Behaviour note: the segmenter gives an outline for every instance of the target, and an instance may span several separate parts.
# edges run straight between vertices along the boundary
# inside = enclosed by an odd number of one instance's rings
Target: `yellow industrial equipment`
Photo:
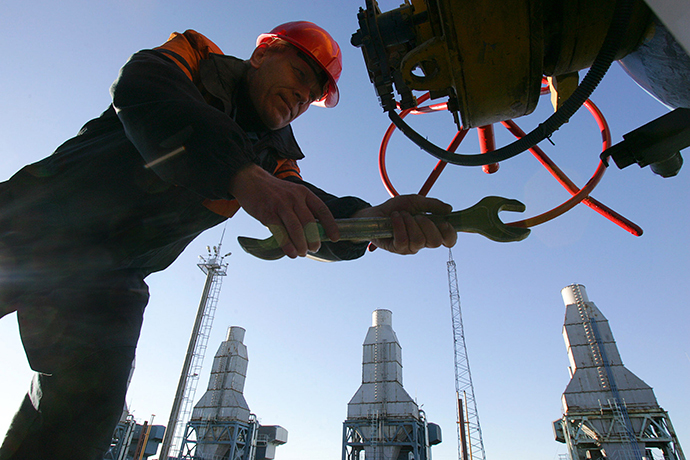
[[[690,41],[683,34],[680,42],[656,15],[661,2],[666,18],[671,9],[681,17],[690,12],[690,4],[678,4],[670,0],[656,0],[654,12],[641,0],[407,0],[397,9],[381,13],[376,0],[365,0],[367,8],[360,8],[358,15],[359,30],[352,35],[352,44],[362,50],[370,79],[374,85],[382,107],[392,121],[379,151],[379,167],[384,184],[391,194],[397,194],[385,171],[385,148],[392,129],[396,127],[411,140],[440,161],[419,193],[426,194],[446,164],[481,167],[490,174],[498,169],[498,163],[528,150],[532,151],[573,196],[563,204],[541,215],[506,225],[528,227],[551,220],[582,201],[634,235],[640,236],[643,229],[588,196],[612,160],[621,169],[635,163],[642,167],[650,165],[653,172],[663,177],[676,176],[683,164],[680,151],[690,145]],[[606,122],[589,97],[616,59],[637,83],[664,103],[675,110],[623,136],[624,141],[612,146]],[[602,132],[603,146],[597,170],[585,187],[579,188],[536,149],[538,143],[548,138],[574,115],[584,104],[594,115]],[[408,113],[427,113],[445,108],[453,114],[458,131],[448,148],[438,147],[403,121]],[[526,135],[511,121],[534,111],[546,81],[555,112]],[[454,153],[469,128],[478,128],[481,154],[460,154]],[[500,122],[519,138],[510,145],[495,149],[492,124]],[[427,98],[448,98],[445,103],[418,107]],[[577,72],[589,68],[581,81]],[[418,100],[412,91],[424,91]]]
[[[429,90],[432,98],[448,96],[451,111],[459,112],[463,127],[472,128],[515,118],[531,113],[536,106],[539,97],[542,75],[561,77],[591,66],[601,48],[613,17],[615,2],[588,0],[545,2],[538,0],[467,1],[447,0],[413,0],[392,11],[381,13],[375,0],[367,0],[367,10],[361,10],[359,16],[360,29],[353,38],[353,44],[362,48],[371,78],[386,110],[390,102],[392,82],[402,97],[402,108],[416,105],[410,90]],[[620,44],[614,52],[614,59],[622,58],[637,46],[650,22],[650,11],[641,0],[635,0],[629,12],[628,28],[618,37]]]
[[[358,12],[359,29],[352,37],[352,44],[362,49],[370,79],[374,85],[382,106],[396,126],[423,149],[444,162],[468,166],[488,165],[513,157],[547,138],[562,125],[585,103],[613,62],[632,54],[649,42],[656,47],[643,50],[646,54],[625,68],[640,84],[670,106],[679,108],[681,118],[687,117],[690,106],[690,91],[685,80],[690,76],[690,58],[642,0],[569,0],[553,1],[531,0],[407,0],[397,9],[381,13],[376,0],[365,0],[366,7]],[[453,115],[458,129],[481,127],[527,115],[536,107],[544,75],[548,79],[556,112],[536,129],[514,143],[487,154],[467,155],[453,154],[432,144],[409,127],[396,113],[397,109],[408,109],[418,106],[413,91],[428,91],[432,99],[447,97],[447,108]],[[663,171],[666,176],[675,175],[683,162],[676,150],[663,154],[664,159],[672,158],[673,165]],[[690,126],[684,125],[671,150],[689,143]],[[647,73],[643,70],[638,80],[632,71],[642,61],[654,63],[655,71]],[[587,75],[578,83],[578,71],[587,68]],[[648,159],[636,159],[643,167]],[[394,87],[400,97],[396,100]]]

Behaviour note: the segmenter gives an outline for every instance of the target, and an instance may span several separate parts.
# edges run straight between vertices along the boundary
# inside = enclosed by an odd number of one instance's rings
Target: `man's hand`
[[[268,227],[286,254],[289,258],[304,257],[308,252],[316,252],[321,247],[316,222],[319,221],[332,241],[337,241],[340,236],[336,223],[329,209],[317,196],[304,186],[279,179],[271,175],[258,166],[252,164],[239,171],[232,180],[229,191],[237,200],[246,212]]]
[[[456,243],[457,234],[451,225],[445,222],[438,226],[421,213],[439,214],[443,215],[448,214],[452,211],[452,206],[436,199],[424,197],[420,195],[402,195],[393,198],[379,205],[358,211],[353,217],[390,217],[393,223],[394,237],[389,239],[378,239],[372,241],[376,246],[397,254],[414,254],[423,248],[436,248],[442,245],[450,248]]]

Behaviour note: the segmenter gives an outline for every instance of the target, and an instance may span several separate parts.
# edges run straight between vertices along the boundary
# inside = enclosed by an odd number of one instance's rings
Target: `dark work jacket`
[[[269,131],[256,122],[256,117],[242,90],[242,80],[247,64],[240,60],[222,55],[216,46],[200,34],[188,30],[183,34],[173,34],[169,42],[157,49],[140,51],[130,58],[111,89],[113,103],[100,117],[88,122],[76,136],[63,144],[48,158],[24,168],[0,186],[0,263],[19,267],[28,278],[63,271],[85,273],[90,271],[135,270],[145,275],[167,268],[196,236],[232,215],[237,206],[228,192],[230,180],[238,170],[249,163],[255,163],[281,178],[306,185],[327,204],[336,218],[346,217],[369,205],[355,197],[337,198],[301,180],[296,161],[303,157],[289,126],[277,131]],[[365,251],[365,243],[323,243],[319,256],[329,261],[359,258]]]

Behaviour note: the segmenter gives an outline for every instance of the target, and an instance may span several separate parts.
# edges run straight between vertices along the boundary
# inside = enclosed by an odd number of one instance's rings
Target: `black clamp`
[[[650,122],[623,136],[624,140],[608,149],[601,154],[602,161],[607,162],[608,157],[612,158],[618,167],[622,169],[634,163],[642,167],[649,165],[654,173],[666,178],[674,176],[680,171],[683,161],[680,151],[690,146],[690,109],[684,108],[679,108]]]

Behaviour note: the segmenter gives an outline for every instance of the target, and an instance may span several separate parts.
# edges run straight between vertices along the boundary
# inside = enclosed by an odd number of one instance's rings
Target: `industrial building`
[[[102,460],[144,460],[156,454],[162,441],[166,430],[165,426],[159,425],[153,425],[153,415],[150,420],[141,424],[137,423],[133,415],[125,403],[119,422],[114,431],[111,441],[111,446],[104,456]],[[127,385],[129,386],[135,369],[135,363],[133,361]]]
[[[277,446],[287,443],[287,429],[277,425],[263,426],[251,412],[243,394],[248,364],[247,346],[243,343],[245,331],[242,327],[233,326],[228,329],[226,340],[221,343],[215,355],[207,390],[193,408],[191,419],[185,426],[181,447],[178,452],[171,452],[167,459],[222,460],[274,460]],[[122,419],[115,430],[111,448],[103,460],[142,460],[156,454],[163,439],[166,430],[164,426],[146,423],[139,425],[125,407]]]
[[[134,417],[125,411],[123,418],[117,426],[111,443],[111,447],[104,457],[104,460],[142,460],[156,454],[164,435],[165,427],[161,425],[154,425],[147,422],[140,424],[136,423]]]
[[[199,460],[271,460],[275,458],[276,447],[287,442],[288,431],[279,426],[262,426],[251,412],[243,394],[248,364],[247,348],[244,343],[245,329],[234,326],[228,329],[226,340],[221,343],[215,355],[209,379],[207,390],[194,407],[191,418],[187,425],[179,458]]]
[[[651,387],[624,366],[607,319],[588,297],[584,285],[572,284],[561,291],[566,310],[563,331],[569,362],[570,381],[562,395],[563,417],[553,423],[555,439],[568,447],[568,460],[686,460],[667,412],[660,407]],[[402,349],[392,325],[392,312],[383,308],[374,311],[363,345],[362,364],[362,383],[347,405],[347,419],[343,422],[342,460],[431,460],[431,447],[441,442],[441,427],[430,422],[404,388],[402,374]],[[244,343],[245,329],[233,325],[215,355],[206,392],[193,407],[190,420],[186,423],[180,449],[167,459],[212,460],[275,460],[277,447],[287,442],[288,431],[279,425],[262,426],[251,412],[243,394],[248,365],[247,347]],[[485,458],[475,406],[476,431],[468,422],[467,401],[474,400],[462,328],[457,279],[451,254],[448,267],[455,342],[460,338],[460,371],[467,375],[458,410],[459,432],[459,459]],[[165,427],[151,423],[137,424],[126,409],[115,433],[111,449],[104,460],[142,460],[155,454],[164,436]]]
[[[431,446],[441,442],[441,431],[439,426],[428,422],[424,413],[404,389],[402,379],[402,350],[392,326],[392,312],[381,309],[373,312],[372,325],[369,329],[363,344],[362,383],[348,404],[348,414],[343,426],[342,460],[406,460],[410,458],[417,460],[429,460],[431,456]]]
[[[624,460],[686,460],[667,412],[660,407],[651,387],[624,366],[607,319],[588,297],[584,286],[575,284],[562,289],[562,296],[566,307],[563,334],[570,364],[569,369],[571,379],[562,396],[563,418],[553,423],[556,440],[566,444],[571,460],[619,459]]]

